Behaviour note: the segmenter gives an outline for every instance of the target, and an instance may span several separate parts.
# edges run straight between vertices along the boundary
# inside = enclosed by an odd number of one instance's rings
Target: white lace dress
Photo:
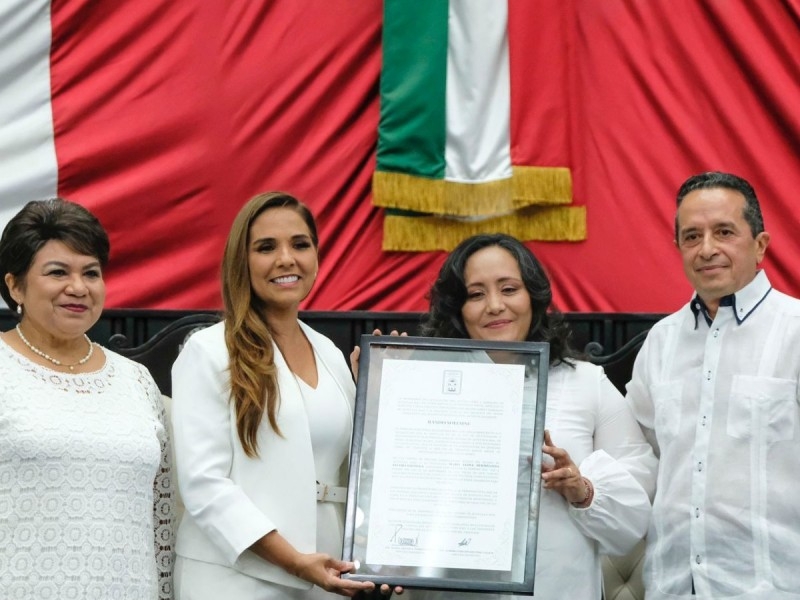
[[[82,374],[63,374],[31,362],[0,340],[0,599],[43,599],[55,598],[157,600],[172,598],[173,525],[174,503],[170,449],[162,399],[156,384],[144,367],[103,348],[107,361],[99,371]]]

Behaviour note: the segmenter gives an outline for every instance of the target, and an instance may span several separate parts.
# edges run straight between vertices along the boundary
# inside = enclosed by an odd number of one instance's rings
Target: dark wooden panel
[[[169,394],[171,390],[170,373],[171,366],[187,333],[199,325],[206,325],[219,319],[219,313],[212,311],[169,311],[122,309],[106,310],[89,335],[95,341],[145,364],[150,369],[163,392]],[[633,361],[647,330],[664,315],[657,314],[569,313],[564,316],[574,330],[573,347],[587,353],[592,361],[604,366],[615,385],[623,391],[629,377]],[[312,327],[332,339],[346,357],[364,334],[371,334],[375,328],[387,333],[393,329],[417,335],[422,313],[354,311],[309,311],[301,313],[301,318]],[[15,316],[7,309],[0,312],[0,329],[9,330],[16,322]]]

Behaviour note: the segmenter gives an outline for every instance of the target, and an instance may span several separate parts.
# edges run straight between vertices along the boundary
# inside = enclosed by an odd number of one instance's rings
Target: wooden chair
[[[171,368],[180,351],[184,342],[189,335],[195,331],[216,323],[221,319],[218,314],[196,314],[183,317],[171,323],[140,346],[131,347],[127,337],[121,333],[109,337],[108,348],[146,366],[155,380],[162,394],[166,396],[171,396]]]
[[[586,345],[584,352],[592,363],[603,367],[608,377],[621,393],[625,395],[625,387],[631,377],[635,359],[650,329],[640,332],[630,339],[620,348],[611,354],[603,355],[603,346],[596,342],[591,342]]]

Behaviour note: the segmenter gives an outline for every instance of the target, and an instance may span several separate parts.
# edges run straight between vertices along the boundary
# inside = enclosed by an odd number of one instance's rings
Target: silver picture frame
[[[412,588],[533,594],[541,481],[541,448],[543,444],[550,345],[536,342],[505,342],[401,336],[361,336],[342,559],[354,562],[357,568],[343,577]]]

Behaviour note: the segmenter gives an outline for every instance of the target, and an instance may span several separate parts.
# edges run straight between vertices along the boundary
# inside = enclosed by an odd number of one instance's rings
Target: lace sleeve
[[[170,432],[165,403],[157,387],[153,381],[150,393],[153,394],[158,413],[158,417],[162,425],[159,429],[159,440],[161,448],[161,463],[154,482],[153,507],[154,542],[155,561],[158,572],[159,600],[172,600],[173,596],[172,576],[174,560],[174,532],[177,525],[176,520],[176,494],[173,469],[172,446],[170,440]]]

